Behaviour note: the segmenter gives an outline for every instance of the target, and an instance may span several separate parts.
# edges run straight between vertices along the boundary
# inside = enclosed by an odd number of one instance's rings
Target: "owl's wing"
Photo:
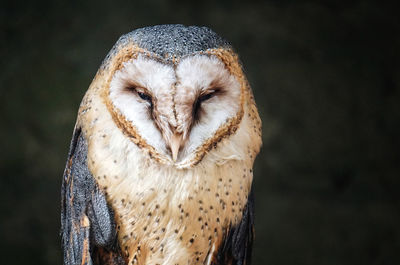
[[[67,163],[63,176],[61,196],[61,227],[62,245],[64,253],[64,265],[86,264],[85,265],[99,264],[100,260],[111,259],[116,262],[120,261],[122,262],[108,264],[123,264],[121,256],[115,247],[116,237],[115,223],[113,213],[107,204],[105,196],[98,186],[87,166],[87,156],[88,146],[84,136],[79,128],[75,129],[69,152]]]
[[[248,200],[245,209],[244,208],[241,221],[235,226],[231,226],[218,252],[217,257],[217,264],[248,265],[251,263],[252,246],[254,238],[254,201],[253,192],[251,191],[248,197]]]

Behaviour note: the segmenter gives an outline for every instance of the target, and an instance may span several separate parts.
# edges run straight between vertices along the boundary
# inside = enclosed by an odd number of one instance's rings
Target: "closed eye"
[[[149,102],[152,100],[151,96],[145,93],[141,92],[137,91],[139,92],[137,92],[139,97],[142,99],[146,101],[150,101]]]
[[[151,108],[153,107],[153,101],[152,97],[148,92],[147,94],[147,90],[141,87],[132,85],[133,86],[126,87],[126,91],[127,90],[134,93],[141,99],[149,103]]]
[[[139,86],[132,85],[132,86],[127,87],[126,90],[136,93],[137,93],[138,96],[143,100],[151,102],[152,100],[151,94],[147,93],[146,89],[143,88]]]
[[[198,101],[201,102],[205,101],[209,99],[213,96],[213,93],[209,93],[204,95],[203,95],[198,98]]]
[[[211,98],[219,92],[219,89],[215,89],[213,90],[208,92],[208,93],[201,95],[198,99],[198,100],[200,103],[205,101]]]
[[[218,93],[219,93],[220,90],[219,89],[215,89],[211,91],[210,91],[207,93],[199,96],[195,102],[193,108],[193,114],[194,120],[198,120],[199,118],[199,114],[201,106],[202,103],[210,99]]]

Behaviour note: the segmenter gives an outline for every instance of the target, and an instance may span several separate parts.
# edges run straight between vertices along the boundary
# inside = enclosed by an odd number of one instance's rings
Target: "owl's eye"
[[[199,110],[201,106],[201,102],[202,103],[208,100],[214,96],[218,91],[219,93],[219,89],[215,89],[206,94],[204,94],[198,97],[194,104],[193,111],[193,115],[195,120],[198,120],[199,116]]]
[[[146,89],[143,88],[138,86],[129,86],[125,88],[132,93],[137,94],[142,100],[147,101],[150,105],[151,109],[153,106],[152,96],[151,95],[147,93]]]
[[[139,92],[137,92],[139,97],[144,100],[147,101],[151,102],[151,98],[152,100],[151,96],[145,93],[141,92],[137,91]]]
[[[206,94],[201,95],[198,99],[199,104],[200,103],[205,101],[211,98],[219,92],[219,89],[215,89]]]
[[[209,93],[204,95],[203,95],[199,97],[198,101],[201,102],[205,101],[209,99],[213,96],[213,93]]]

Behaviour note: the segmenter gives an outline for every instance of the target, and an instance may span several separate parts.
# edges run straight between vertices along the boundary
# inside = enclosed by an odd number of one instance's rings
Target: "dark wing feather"
[[[98,186],[90,172],[87,165],[87,143],[79,127],[74,133],[63,178],[61,196],[61,229],[62,243],[64,254],[64,264],[68,265],[85,264],[89,265],[96,264],[107,264],[97,261],[106,259],[98,253],[106,253],[107,257],[112,256],[114,261],[118,261],[118,263],[108,263],[111,264],[126,264],[121,257],[119,249],[116,245],[116,232],[113,212],[107,204],[105,196]],[[92,258],[94,252],[96,257]],[[105,251],[99,250],[101,247]]]
[[[249,195],[248,200],[246,206],[243,211],[242,220],[235,226],[231,226],[225,236],[224,240],[219,249],[217,256],[217,264],[248,265],[251,263],[252,246],[254,238],[254,203],[253,192],[251,191]]]

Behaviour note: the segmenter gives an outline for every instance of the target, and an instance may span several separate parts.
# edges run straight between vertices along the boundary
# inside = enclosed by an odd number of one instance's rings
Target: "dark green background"
[[[232,42],[241,57],[254,92],[262,118],[264,147],[255,165],[256,218],[255,264],[287,265],[298,264],[333,265],[400,264],[400,208],[399,139],[400,31],[399,9],[392,5],[367,1],[285,1],[200,1],[196,2],[151,0],[118,2],[97,0],[83,3],[79,1],[41,1],[26,3],[11,1],[2,4],[0,11],[0,120],[1,124],[0,185],[0,264],[61,264],[59,231],[60,193],[61,178],[79,103],[104,57],[120,35],[142,26],[170,23],[208,26]]]

